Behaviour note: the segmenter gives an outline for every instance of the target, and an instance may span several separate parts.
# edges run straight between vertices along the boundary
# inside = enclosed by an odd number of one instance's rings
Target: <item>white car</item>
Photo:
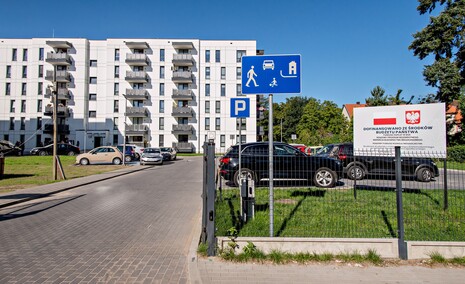
[[[141,155],[140,161],[140,165],[153,164],[162,165],[163,163],[163,156],[159,148],[154,148],[148,147],[150,148],[145,148],[142,154]]]
[[[264,60],[263,65],[263,70],[268,69],[274,70],[274,61],[272,60]]]

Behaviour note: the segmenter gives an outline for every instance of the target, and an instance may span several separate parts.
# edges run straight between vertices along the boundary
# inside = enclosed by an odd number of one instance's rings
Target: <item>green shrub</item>
[[[447,148],[448,156],[448,161],[453,161],[463,163],[461,162],[465,162],[465,145],[459,145],[450,147]]]

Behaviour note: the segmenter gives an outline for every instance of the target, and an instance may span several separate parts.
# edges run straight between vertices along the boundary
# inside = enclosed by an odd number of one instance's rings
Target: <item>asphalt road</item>
[[[73,282],[90,283],[188,283],[187,260],[193,229],[198,223],[201,204],[202,178],[202,157],[183,157],[173,162],[168,162],[161,166],[155,166],[138,172],[66,191],[51,197],[37,200],[0,210],[0,283],[69,283]]]

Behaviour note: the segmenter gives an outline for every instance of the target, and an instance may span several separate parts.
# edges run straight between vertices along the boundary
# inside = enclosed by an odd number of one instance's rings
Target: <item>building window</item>
[[[160,49],[160,62],[164,62],[165,60],[165,49]]]
[[[89,111],[89,117],[94,118],[96,117],[96,111]]]
[[[97,84],[97,77],[90,77],[90,81],[89,79],[90,83],[91,84]]]
[[[159,135],[159,147],[164,147],[164,135]]]
[[[43,61],[44,59],[44,48],[39,48],[39,61]]]
[[[164,117],[160,117],[159,120],[159,130],[164,130]]]
[[[210,113],[210,101],[205,101],[205,113]]]
[[[210,67],[205,67],[205,79],[210,79]]]
[[[42,111],[42,101],[40,98],[37,102],[37,112],[41,113]]]
[[[205,130],[210,130],[210,118],[206,117],[205,120]]]
[[[242,96],[242,86],[241,84],[237,84],[236,87],[236,96]]]
[[[120,49],[115,49],[114,59],[115,61],[119,61],[120,59]]]
[[[120,71],[119,66],[115,66],[114,71],[114,76],[115,78],[119,78],[119,75]]]
[[[12,50],[12,61],[17,61],[17,49],[15,48],[13,49]]]
[[[114,113],[118,113],[119,111],[119,100],[115,100],[114,103]]]
[[[23,61],[27,61],[28,59],[28,50],[27,49],[23,49]]]
[[[42,118],[41,117],[37,117],[37,130],[41,129],[42,127]]]
[[[215,113],[221,113],[221,101],[216,101],[215,104]]]
[[[206,84],[205,87],[205,96],[210,96],[210,84]]]
[[[21,117],[20,120],[20,130],[25,130],[25,117]]]
[[[97,60],[90,60],[90,65],[89,63],[90,67],[97,67]]]
[[[244,50],[237,50],[236,55],[236,62],[238,63],[242,62],[242,57],[246,55],[246,51]]]
[[[220,135],[220,147],[225,147],[225,135]]]
[[[22,78],[27,78],[27,66],[22,66]]]
[[[159,103],[159,113],[164,113],[164,100],[160,100]]]
[[[21,100],[21,112],[24,113],[26,112],[26,100]]]
[[[119,143],[118,140],[118,134],[114,134],[113,137],[113,145],[117,145]]]
[[[21,94],[25,96],[26,95],[27,87],[27,83],[22,83],[22,85]]]
[[[220,130],[221,128],[221,120],[220,118],[216,118],[215,121],[215,128],[216,130]]]
[[[236,130],[239,130],[239,124],[241,124],[241,130],[246,130],[246,118],[239,118],[236,122]]]
[[[15,126],[15,122],[14,124],[15,120],[14,122],[14,117],[10,117],[9,130],[14,130]]]
[[[11,67],[12,66],[8,65],[6,67],[6,78],[11,78]]]
[[[205,62],[210,62],[210,50],[205,50]]]
[[[222,97],[226,96],[226,88],[225,84],[221,84],[221,96],[224,96]]]
[[[218,63],[220,62],[220,50],[216,50],[215,53],[215,62]]]
[[[241,67],[237,67],[236,70],[236,78],[238,79],[242,79],[242,71]]]
[[[41,134],[37,134],[36,137],[36,147],[42,146],[43,145],[42,142],[42,138]]]
[[[165,85],[164,83],[160,83],[159,88],[159,94],[160,96],[164,96],[165,94]]]
[[[160,79],[164,79],[165,77],[165,67],[164,66],[160,66]]]
[[[114,83],[114,95],[117,96],[119,95],[119,83]]]
[[[10,113],[14,113],[15,111],[15,100],[11,100],[10,103]]]
[[[119,120],[118,117],[114,117],[113,122],[114,122],[113,127],[114,130],[118,130],[118,124]]]
[[[222,80],[226,79],[226,67],[221,67],[221,78]]]
[[[5,95],[8,96],[11,94],[11,83],[6,83],[5,86]]]
[[[96,101],[97,99],[97,94],[95,93],[90,93],[89,96],[89,101]]]
[[[38,76],[39,78],[43,78],[43,74],[44,76],[43,71],[43,65],[39,65],[38,68]]]

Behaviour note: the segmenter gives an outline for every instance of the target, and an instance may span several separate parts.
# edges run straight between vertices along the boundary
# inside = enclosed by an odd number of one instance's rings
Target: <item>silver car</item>
[[[163,157],[159,148],[145,148],[141,156],[140,161],[140,165],[153,164],[162,165],[163,163]]]

